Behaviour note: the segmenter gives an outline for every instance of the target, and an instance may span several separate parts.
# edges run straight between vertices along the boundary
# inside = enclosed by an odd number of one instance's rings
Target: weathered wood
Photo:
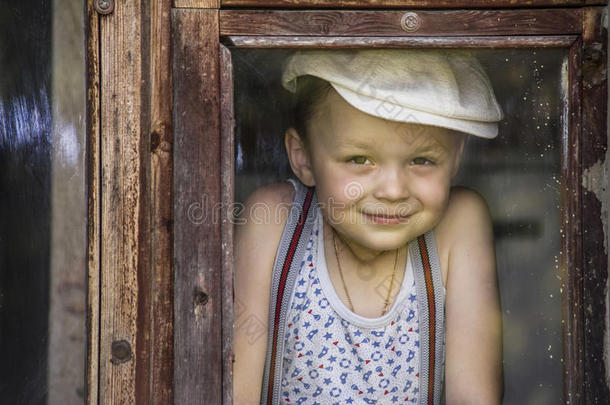
[[[155,0],[150,3],[149,41],[150,45],[150,81],[150,118],[147,123],[150,136],[151,255],[150,269],[144,269],[145,274],[150,274],[146,289],[151,292],[149,300],[140,300],[141,304],[148,301],[150,305],[140,307],[139,318],[149,320],[146,329],[150,331],[149,346],[150,360],[141,370],[143,377],[148,373],[150,378],[142,378],[149,399],[147,404],[167,405],[173,403],[173,235],[173,185],[172,122],[171,25],[171,0]]]
[[[607,239],[604,232],[604,223],[608,217],[608,186],[605,173],[608,164],[607,99],[608,92],[607,81],[607,28],[603,28],[603,15],[605,7],[584,8],[583,16],[582,97],[582,121],[583,141],[581,145],[582,188],[583,238],[582,244],[583,256],[583,288],[584,328],[583,345],[585,349],[584,358],[584,403],[589,404],[607,404],[610,398],[606,365],[604,360],[607,348],[607,330],[608,314],[606,308],[608,277]]]
[[[234,201],[234,132],[235,122],[234,118],[233,81],[233,68],[230,50],[224,46],[220,44],[220,82],[221,134],[221,198],[222,202],[221,217],[222,281],[222,306],[223,378],[223,404],[233,404],[233,330],[234,316],[233,299],[233,236],[234,222],[233,217],[234,213],[232,209]]]
[[[99,363],[100,303],[100,170],[100,140],[99,57],[99,18],[91,0],[86,2],[86,52],[87,64],[86,87],[87,96],[86,117],[86,134],[87,217],[87,315],[86,380],[85,401],[87,405],[98,405],[98,397]]]
[[[88,286],[87,403],[171,403],[174,395],[175,403],[231,403],[231,275],[232,227],[226,221],[232,194],[232,122],[230,94],[223,90],[219,105],[219,75],[224,86],[230,81],[228,63],[217,66],[218,57],[229,58],[225,48],[218,55],[218,13],[214,10],[173,10],[175,89],[169,71],[169,8],[167,0],[158,0],[143,10],[138,2],[117,2],[114,14],[100,18],[87,1],[87,49]],[[608,397],[603,360],[603,333],[606,320],[604,288],[607,282],[607,257],[604,252],[602,175],[607,147],[606,122],[606,80],[595,53],[599,42],[606,53],[605,31],[599,26],[600,8],[560,10],[416,11],[422,16],[444,13],[411,35],[400,29],[401,11],[377,11],[358,20],[351,11],[222,11],[222,33],[238,47],[353,47],[357,46],[472,47],[538,47],[567,46],[583,32],[582,117],[580,111],[581,42],[575,44],[570,51],[566,144],[563,172],[563,236],[565,343],[566,399],[573,403],[602,403]],[[316,2],[225,0],[223,6],[385,7],[521,7],[528,2],[498,1],[482,2],[372,1],[340,1]],[[112,341],[127,339],[136,357],[122,364],[110,364]],[[172,342],[172,272],[172,246],[176,255],[176,342]],[[215,8],[217,1],[175,0],[176,7]],[[535,6],[581,5],[583,1],[540,1]],[[171,92],[176,96],[174,116],[178,131],[172,140]],[[172,394],[172,354],[176,362],[175,390]],[[175,192],[172,196],[172,152],[175,158]],[[490,35],[546,35],[542,36],[499,38]],[[456,35],[460,38],[437,38],[432,35]],[[144,55],[149,40],[152,45],[149,56]],[[172,200],[177,221],[172,225]],[[142,25],[142,18],[150,18],[150,26]],[[206,305],[200,291],[209,295]],[[215,203],[222,203],[219,217]],[[104,89],[99,89],[100,74]]]
[[[174,0],[174,8],[191,8],[212,9],[216,9],[220,8],[220,0]]]
[[[502,47],[515,48],[528,48],[532,47],[543,48],[568,47],[576,40],[577,36],[569,35],[557,36],[520,36],[500,37],[492,36],[470,37],[446,37],[442,38],[432,37],[338,37],[286,36],[235,36],[223,37],[223,41],[235,47],[242,48],[286,48],[290,49],[305,48],[325,49],[368,48],[402,48],[406,47],[415,48],[498,48]]]
[[[99,403],[136,403],[136,362],[146,360],[141,357],[144,353],[136,344],[138,303],[138,272],[148,254],[142,235],[146,235],[147,216],[145,211],[146,197],[142,190],[146,183],[146,168],[142,166],[142,158],[147,155],[141,129],[142,115],[142,91],[141,26],[142,6],[139,1],[127,2],[116,2],[113,13],[100,18],[101,67],[100,71],[101,83],[101,258],[100,360]]]
[[[581,32],[581,11],[577,9],[527,9],[523,10],[463,10],[441,11],[418,11],[419,29],[407,33],[401,26],[402,11],[333,11],[223,10],[220,14],[220,34],[224,36],[235,35],[262,35],[287,36],[310,35],[339,36],[452,36],[508,35],[560,35],[577,34]]]
[[[468,1],[462,0],[221,0],[222,7],[250,7],[317,8],[403,8],[407,7],[418,8],[499,8],[546,7],[556,7],[573,6],[587,4],[607,4],[606,0],[488,0],[472,0]]]
[[[562,119],[563,137],[561,180],[561,199],[562,203],[561,216],[562,251],[561,262],[562,287],[563,340],[564,376],[564,403],[572,405],[584,404],[583,391],[583,349],[582,326],[583,319],[582,292],[582,224],[580,188],[580,151],[582,137],[581,132],[581,60],[580,56],[582,40],[579,38],[570,49],[567,64],[567,83],[563,81],[563,106]]]
[[[140,40],[138,46],[134,51],[139,52],[141,82],[139,88],[139,111],[135,114],[140,124],[138,137],[137,158],[139,162],[139,177],[137,185],[139,191],[138,216],[139,214],[138,229],[134,236],[137,237],[137,250],[131,253],[137,255],[137,264],[136,281],[137,285],[136,306],[136,314],[135,345],[132,349],[135,360],[135,378],[133,382],[136,404],[149,404],[153,402],[151,380],[154,372],[151,368],[151,362],[156,349],[151,345],[154,334],[151,310],[153,308],[152,297],[154,293],[152,289],[152,281],[153,275],[151,271],[151,234],[152,230],[151,221],[151,199],[155,197],[151,190],[151,159],[149,154],[150,148],[150,86],[151,76],[150,65],[152,58],[150,53],[151,49],[151,34],[150,3],[142,2],[140,6],[141,12],[137,22],[140,26]]]
[[[218,12],[214,10],[174,9],[172,13],[173,39],[174,127],[174,241],[175,285],[174,361],[175,391],[174,400],[176,404],[219,404],[222,400],[222,304],[221,279],[222,261],[220,224],[218,216],[221,199],[221,175],[219,161],[221,155],[219,115]]]

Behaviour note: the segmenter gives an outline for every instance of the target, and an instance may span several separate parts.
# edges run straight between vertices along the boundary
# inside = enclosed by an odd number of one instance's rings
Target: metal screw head
[[[112,13],[114,9],[114,0],[95,0],[94,2],[94,6],[97,12],[104,15]]]
[[[131,347],[128,341],[124,340],[113,341],[111,347],[111,353],[112,357],[110,361],[114,364],[119,364],[124,363],[128,361],[132,358],[132,354]]]
[[[401,26],[404,31],[409,32],[414,32],[419,29],[421,24],[421,20],[419,16],[414,12],[407,12],[402,16],[401,21]]]

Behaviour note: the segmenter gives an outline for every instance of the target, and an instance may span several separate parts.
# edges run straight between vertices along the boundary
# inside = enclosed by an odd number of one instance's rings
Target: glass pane
[[[505,389],[504,404],[561,404],[562,392],[562,337],[561,284],[559,262],[561,247],[560,221],[561,207],[560,199],[562,134],[560,122],[561,106],[561,78],[562,62],[568,51],[560,50],[538,49],[534,50],[514,50],[478,52],[479,58],[486,67],[505,114],[498,138],[489,143],[471,136],[457,182],[478,190],[486,199],[494,219],[494,232],[503,315]]]
[[[20,404],[82,404],[84,399],[86,268],[85,131],[85,109],[84,10],[82,2],[77,0],[26,0],[10,2],[0,14],[0,121],[0,360],[0,397],[3,403]]]
[[[484,196],[492,212],[503,319],[504,385],[505,389],[504,404],[556,404],[562,402],[562,341],[561,284],[559,266],[561,242],[560,228],[561,144],[561,73],[566,51],[562,49],[507,49],[473,51],[487,71],[505,116],[500,125],[499,137],[490,140],[469,136],[460,170],[453,183],[475,189]],[[235,193],[237,202],[243,202],[250,193],[260,185],[293,177],[287,160],[283,142],[284,131],[291,124],[293,99],[291,95],[281,88],[280,80],[283,62],[291,52],[287,50],[234,49],[236,134],[236,170]]]

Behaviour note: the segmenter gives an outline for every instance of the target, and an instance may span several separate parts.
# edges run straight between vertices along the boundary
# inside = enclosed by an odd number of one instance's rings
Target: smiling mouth
[[[370,214],[362,211],[363,216],[368,220],[374,223],[381,224],[389,224],[387,225],[404,223],[408,221],[411,215],[401,216],[396,216],[380,214]]]

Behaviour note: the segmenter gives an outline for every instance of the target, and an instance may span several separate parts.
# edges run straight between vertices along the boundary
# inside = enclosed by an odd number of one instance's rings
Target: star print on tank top
[[[322,216],[319,212],[307,246],[295,287],[287,319],[281,386],[283,403],[320,405],[361,404],[408,404],[417,403],[419,388],[419,331],[418,308],[411,258],[407,259],[405,274],[395,301],[386,314],[377,318],[365,318],[354,313],[342,303],[336,292],[329,277],[324,254]],[[385,298],[388,285],[377,288]]]

